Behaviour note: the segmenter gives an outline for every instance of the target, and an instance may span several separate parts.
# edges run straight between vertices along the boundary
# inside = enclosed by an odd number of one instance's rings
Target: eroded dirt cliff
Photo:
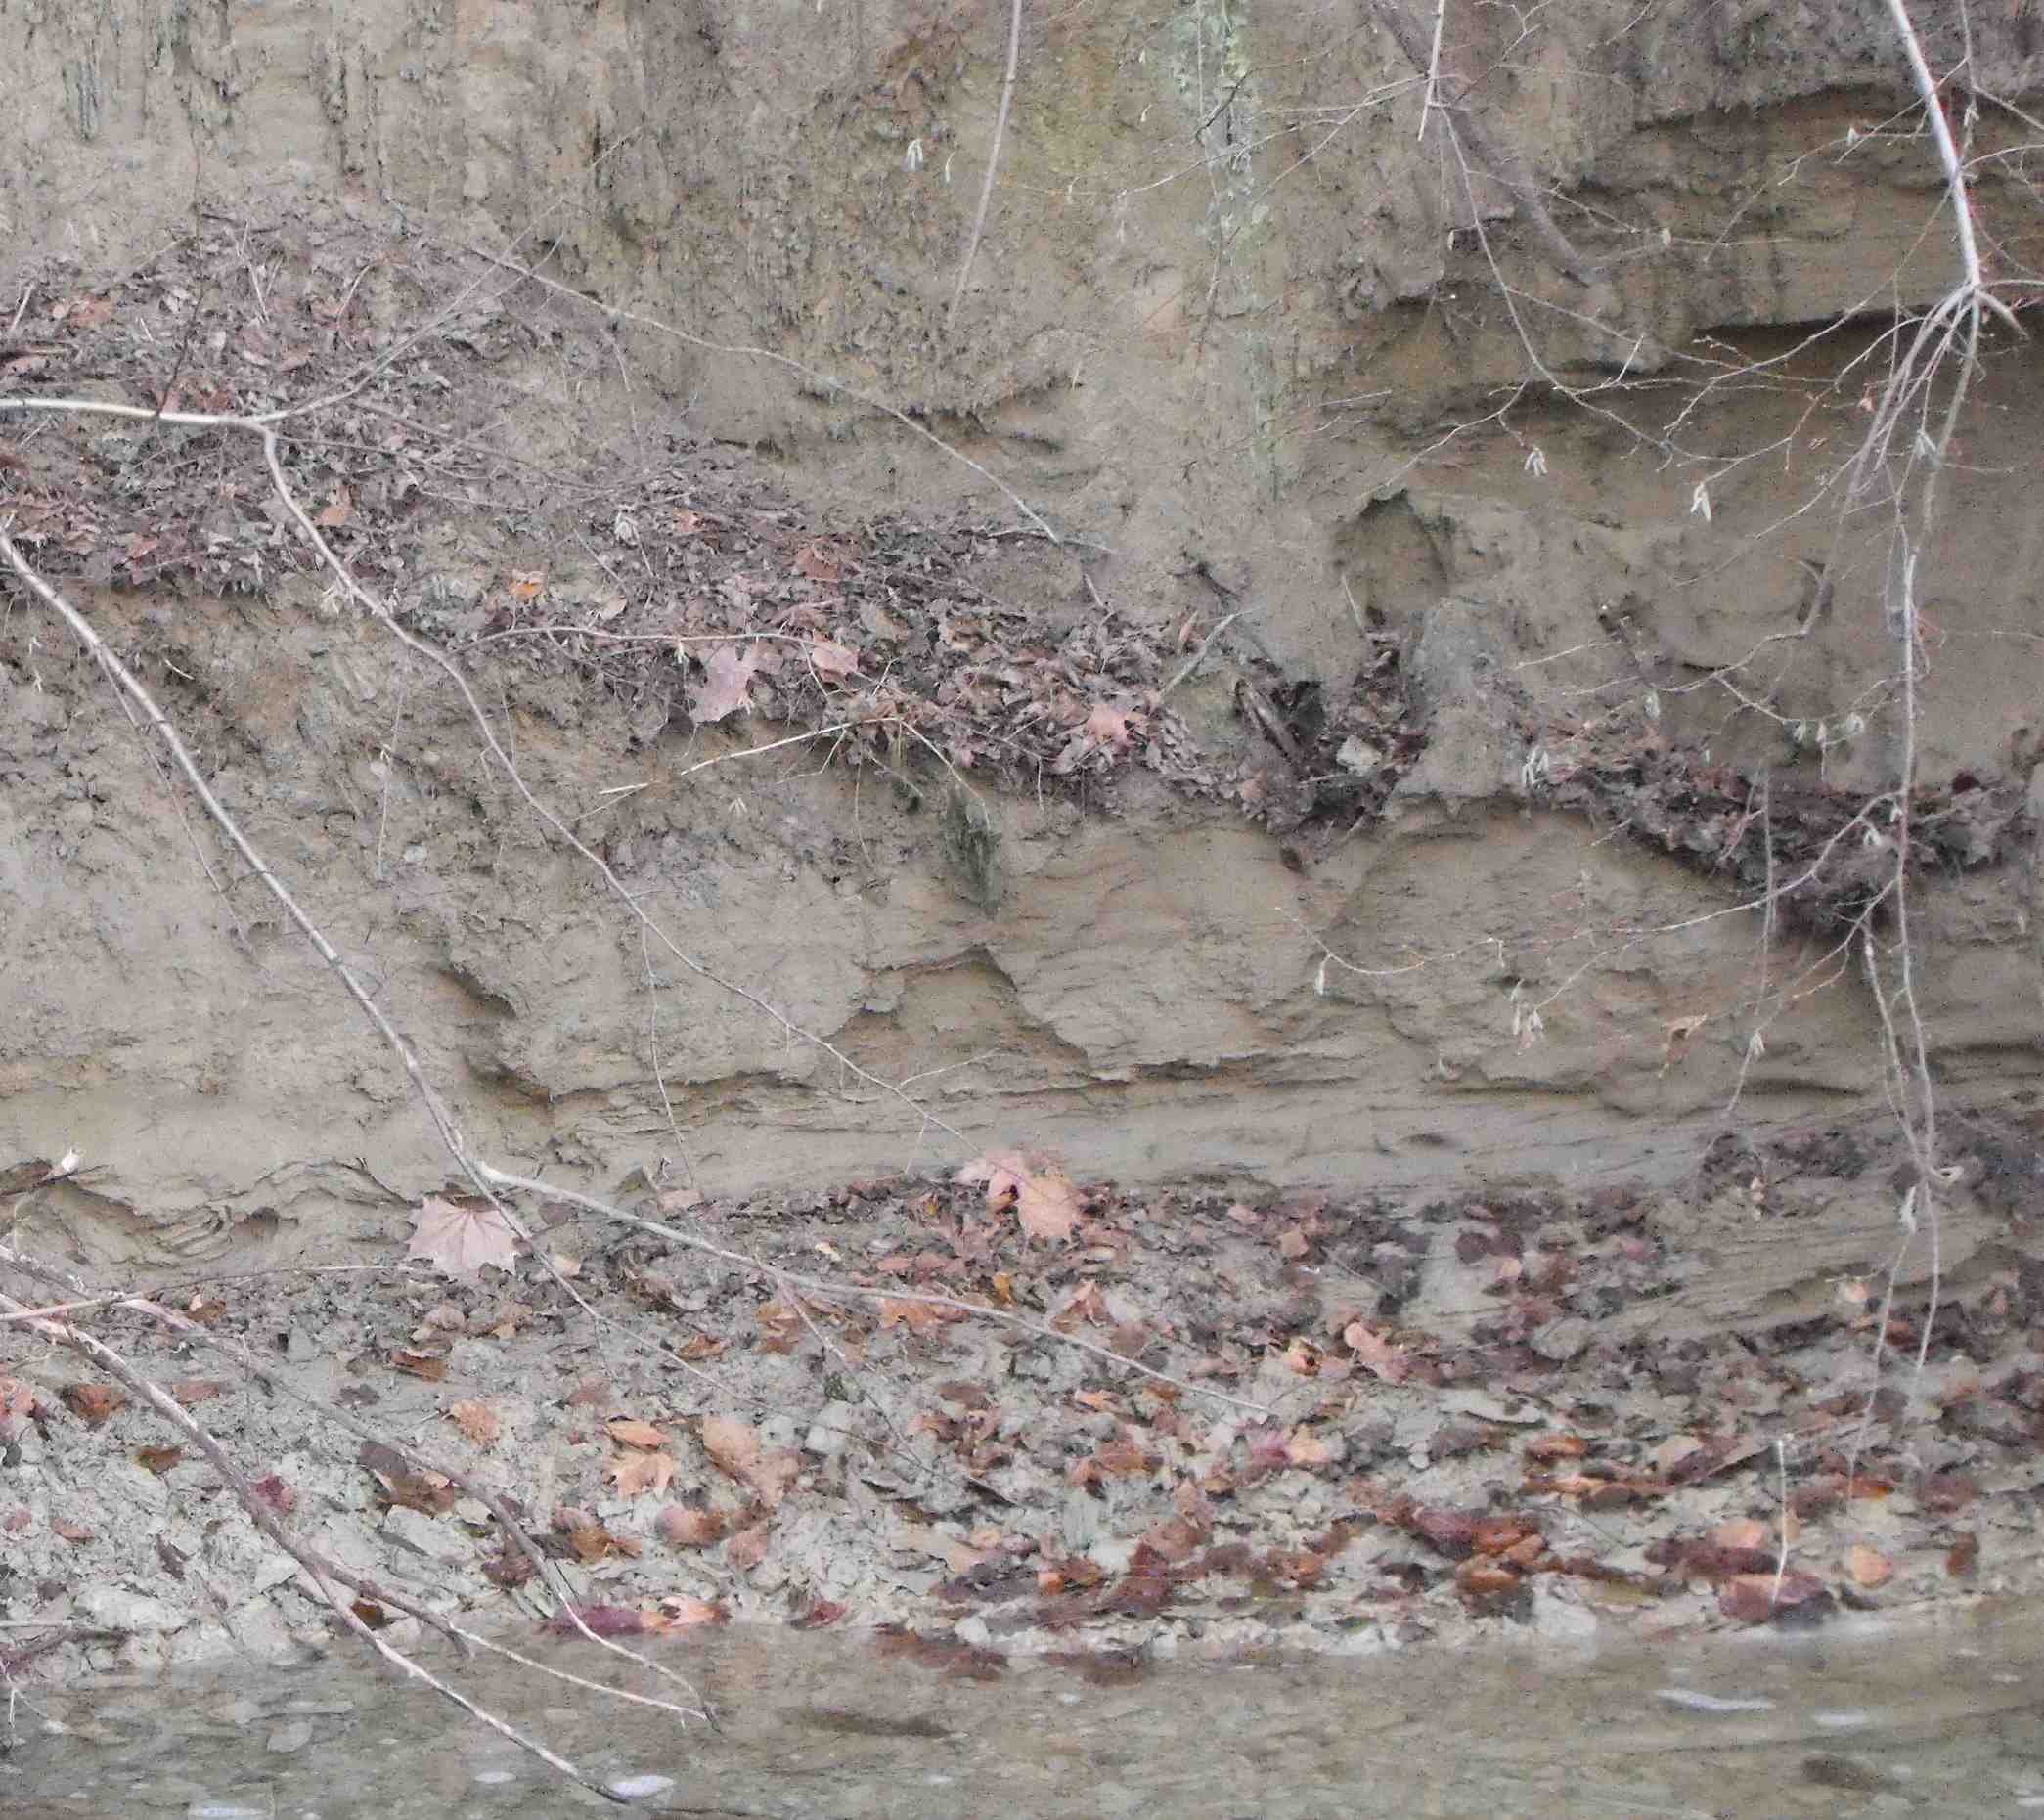
[[[1942,191],[1882,8],[1585,8],[1518,27],[1493,7],[1448,8],[1444,59],[1466,128],[1427,133],[1401,17],[1183,7],[1028,18],[986,231],[948,328],[1000,97],[1005,14],[957,6],[170,8],[13,9],[0,30],[24,157],[0,176],[11,240],[7,385],[229,411],[289,406],[376,370],[378,383],[289,444],[292,477],[407,625],[455,646],[519,762],[690,954],[837,1048],[835,1058],[664,956],[492,771],[460,703],[324,579],[232,437],[129,424],[11,424],[10,502],[43,558],[187,717],[218,785],[345,949],[372,969],[479,1141],[601,1185],[689,1169],[717,1193],[954,1160],[1025,1140],[1119,1177],[1416,1187],[1442,1178],[1677,1176],[1718,1129],[1880,1115],[1880,1025],[1844,931],[1870,885],[1857,811],[1893,777],[1899,720],[1877,552],[1821,500],[1879,378],[1883,311],[1929,301],[1952,281]],[[385,1232],[448,1169],[427,1126],[305,951],[182,816],[93,673],[19,601],[8,618],[3,1150],[26,1160],[76,1147],[98,1173],[38,1204],[95,1261]],[[1925,572],[1936,579],[1919,754],[1928,839],[1916,913],[1933,1057],[1953,1095],[2026,1117],[2036,1071],[2034,353],[1996,349]],[[2024,14],[1975,22],[1977,195],[2009,258],[2033,239],[2016,111],[2041,67]],[[736,715],[699,719],[708,671],[676,638],[752,629],[847,654],[744,678]],[[892,727],[700,768],[839,716]],[[1819,855],[1830,869],[1769,917],[1750,906]],[[846,1070],[911,1088],[949,1132]],[[569,290],[548,290],[467,248],[533,265]]]

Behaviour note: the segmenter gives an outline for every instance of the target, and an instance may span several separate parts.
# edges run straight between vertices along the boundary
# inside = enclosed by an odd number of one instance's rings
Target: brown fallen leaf
[[[1211,1525],[1199,1517],[1180,1515],[1153,1525],[1140,1539],[1168,1563],[1177,1563],[1186,1560],[1204,1543],[1211,1531]]]
[[[1360,1321],[1351,1321],[1343,1331],[1343,1340],[1356,1354],[1356,1360],[1388,1384],[1400,1384],[1410,1375],[1412,1364],[1405,1353],[1373,1328]]]
[[[704,1417],[700,1433],[705,1451],[717,1468],[753,1490],[770,1509],[779,1504],[801,1471],[801,1455],[793,1449],[766,1449],[755,1431],[744,1423],[724,1416]]]
[[[94,1382],[71,1384],[61,1391],[62,1399],[67,1407],[90,1427],[98,1428],[128,1402],[127,1395],[112,1384]]]
[[[660,1615],[634,1607],[606,1605],[592,1605],[579,1607],[564,1607],[546,1621],[547,1630],[569,1636],[580,1635],[583,1629],[600,1638],[656,1633],[669,1627]]]
[[[658,1607],[669,1628],[681,1628],[702,1625],[721,1625],[730,1622],[730,1613],[722,1605],[691,1595],[665,1595],[658,1600]]]
[[[448,1360],[442,1355],[402,1348],[392,1349],[387,1360],[396,1369],[429,1382],[436,1382],[445,1378]]]
[[[1143,716],[1122,707],[1101,701],[1092,708],[1085,724],[1087,732],[1102,745],[1117,751],[1125,749],[1130,743],[1134,732],[1140,730]]]
[[[1744,1623],[1758,1623],[1773,1620],[1786,1612],[1811,1604],[1826,1593],[1822,1581],[1806,1572],[1791,1571],[1778,1576],[1772,1573],[1760,1572],[1738,1574],[1725,1580],[1719,1591],[1719,1610],[1725,1617]]]
[[[829,681],[840,681],[856,673],[858,666],[858,654],[842,643],[832,640],[816,642],[808,647],[808,655],[811,663],[819,675]]]
[[[0,1375],[0,1441],[7,1441],[22,1433],[32,1417],[37,1403],[33,1388],[25,1381]]]
[[[1587,1452],[1587,1445],[1582,1437],[1571,1432],[1558,1431],[1542,1435],[1529,1442],[1523,1450],[1525,1457],[1537,1463],[1551,1463],[1564,1459],[1580,1458]]]
[[[663,1452],[627,1451],[614,1456],[606,1469],[606,1477],[613,1481],[620,1494],[629,1497],[648,1492],[663,1493],[672,1479],[677,1464],[672,1456]]]
[[[1290,1464],[1297,1466],[1307,1466],[1330,1463],[1337,1457],[1336,1449],[1323,1438],[1302,1427],[1293,1430],[1285,1443],[1285,1455]]]
[[[1025,1232],[1033,1238],[1058,1242],[1070,1238],[1081,1217],[1081,1200],[1077,1189],[1060,1167],[1047,1163],[1037,1166],[1018,1151],[987,1154],[962,1167],[954,1178],[961,1182],[983,1184],[989,1207],[1012,1206]]]
[[[451,1508],[459,1494],[446,1476],[423,1469],[414,1469],[399,1451],[381,1443],[364,1442],[358,1453],[358,1463],[370,1472],[392,1503],[435,1516]]]
[[[821,1628],[836,1622],[845,1616],[848,1608],[844,1603],[815,1597],[791,1619],[791,1627],[797,1630]]]
[[[747,1573],[761,1564],[768,1550],[770,1536],[768,1524],[761,1523],[738,1532],[726,1544],[724,1560],[736,1572]]]
[[[1916,1488],[1919,1505],[1927,1512],[1937,1515],[1951,1515],[1967,1507],[1979,1494],[1977,1482],[1964,1472],[1950,1470],[1925,1474]]]
[[[501,1435],[501,1422],[495,1411],[486,1403],[478,1399],[463,1399],[450,1404],[445,1413],[453,1420],[470,1442],[479,1446],[492,1444]]]
[[[145,1445],[136,1450],[135,1458],[144,1468],[155,1476],[161,1477],[178,1464],[182,1457],[183,1448],[175,1445]]]
[[[912,1333],[919,1333],[933,1327],[965,1318],[963,1311],[919,1300],[884,1296],[879,1303],[879,1324],[882,1330],[904,1325]]]
[[[749,685],[762,660],[756,644],[718,645],[704,661],[704,681],[688,691],[688,705],[691,718],[698,724],[716,723],[750,705]]]
[[[655,1523],[655,1531],[663,1540],[676,1547],[696,1548],[708,1546],[722,1537],[727,1528],[726,1519],[721,1513],[679,1505],[672,1505],[661,1511]]]
[[[1413,1508],[1404,1527],[1443,1554],[1458,1559],[1468,1556],[1473,1550],[1477,1520],[1473,1513],[1455,1508],[1418,1506]]]
[[[181,1406],[189,1407],[224,1394],[230,1387],[224,1380],[187,1379],[170,1382],[164,1387]]]
[[[650,1423],[632,1418],[616,1417],[605,1422],[606,1433],[622,1444],[643,1449],[655,1449],[664,1445],[667,1440],[665,1433]]]
[[[1515,1514],[1487,1516],[1476,1518],[1469,1534],[1474,1554],[1506,1557],[1523,1548],[1529,1538],[1538,1539],[1537,1525],[1530,1517]]]
[[[424,1262],[453,1276],[473,1276],[486,1265],[510,1272],[513,1269],[516,1238],[499,1209],[486,1205],[467,1207],[439,1197],[427,1196],[412,1217],[415,1230],[406,1257]]]
[[[1475,1557],[1461,1563],[1455,1570],[1454,1577],[1457,1590],[1467,1599],[1477,1603],[1484,1603],[1507,1597],[1516,1592],[1523,1583],[1522,1576],[1512,1564],[1493,1558]]]
[[[617,1535],[583,1511],[569,1509],[556,1512],[555,1527],[579,1561],[590,1565],[615,1555],[636,1560],[642,1551],[637,1537]]]
[[[1118,1476],[1135,1476],[1155,1471],[1160,1457],[1127,1435],[1104,1442],[1092,1457],[1105,1472]]]
[[[753,1311],[753,1319],[759,1331],[761,1351],[788,1354],[796,1350],[805,1328],[802,1311],[799,1308],[776,1299],[760,1305]]]

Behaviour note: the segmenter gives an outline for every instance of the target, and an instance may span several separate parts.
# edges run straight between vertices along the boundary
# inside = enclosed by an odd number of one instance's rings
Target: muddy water
[[[739,1630],[666,1641],[662,1660],[690,1675],[718,1711],[717,1729],[691,1727],[521,1672],[466,1683],[591,1772],[636,1797],[625,1810],[558,1778],[446,1704],[383,1684],[347,1659],[262,1677],[78,1689],[16,1710],[17,1746],[0,1766],[0,1809],[16,1820],[77,1816],[203,1816],[213,1820],[499,1820],[591,1811],[778,1817],[1127,1816],[1592,1816],[2012,1815],[2044,1806],[2044,1609],[2011,1605],[1944,1616],[1935,1625],[1853,1620],[1803,1636],[1750,1635],[1601,1649],[1158,1666],[1121,1676],[1018,1663],[986,1682],[879,1653],[870,1638]],[[586,1650],[560,1647],[552,1659],[600,1679]]]

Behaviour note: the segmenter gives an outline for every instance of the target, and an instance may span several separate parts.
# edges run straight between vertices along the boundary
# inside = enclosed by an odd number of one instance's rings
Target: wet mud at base
[[[582,1770],[633,1798],[626,1809],[563,1781],[442,1702],[336,1661],[269,1677],[74,1689],[42,1702],[0,1770],[0,1798],[19,1820],[170,1815],[229,1820],[503,1820],[592,1810],[745,1817],[1121,1816],[1509,1815],[1550,1820],[1606,1814],[1729,1820],[1888,1815],[1997,1816],[2044,1808],[2044,1716],[2037,1700],[2041,1627],[2033,1603],[1984,1601],[1934,1616],[1846,1620],[1825,1633],[1404,1653],[1365,1660],[1156,1661],[1115,1678],[1040,1661],[987,1678],[883,1653],[874,1637],[737,1629],[655,1640],[647,1647],[711,1702],[716,1729],[691,1726],[524,1674],[492,1675],[482,1691],[511,1722],[541,1731]],[[672,1693],[642,1671],[605,1669],[585,1646],[545,1643],[543,1659],[609,1684]]]

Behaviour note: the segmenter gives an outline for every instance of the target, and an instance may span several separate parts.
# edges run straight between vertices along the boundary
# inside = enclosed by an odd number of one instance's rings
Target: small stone
[[[280,1726],[271,1732],[265,1743],[266,1752],[278,1754],[287,1754],[302,1750],[311,1740],[314,1730],[308,1721],[300,1719]]]
[[[1578,1316],[1566,1315],[1548,1323],[1535,1333],[1531,1342],[1533,1350],[1541,1356],[1555,1362],[1567,1362],[1579,1356],[1590,1345],[1594,1331],[1591,1322]]]
[[[76,1610],[99,1627],[111,1630],[163,1633],[180,1629],[189,1621],[190,1614],[157,1599],[112,1587],[95,1587],[80,1594],[75,1602]]]
[[[393,1506],[384,1519],[383,1531],[403,1545],[431,1560],[451,1564],[466,1562],[474,1552],[465,1533],[451,1526],[405,1506]]]
[[[822,1406],[804,1438],[803,1447],[806,1452],[819,1457],[832,1457],[844,1451],[856,1433],[856,1412],[853,1404],[833,1398]]]

